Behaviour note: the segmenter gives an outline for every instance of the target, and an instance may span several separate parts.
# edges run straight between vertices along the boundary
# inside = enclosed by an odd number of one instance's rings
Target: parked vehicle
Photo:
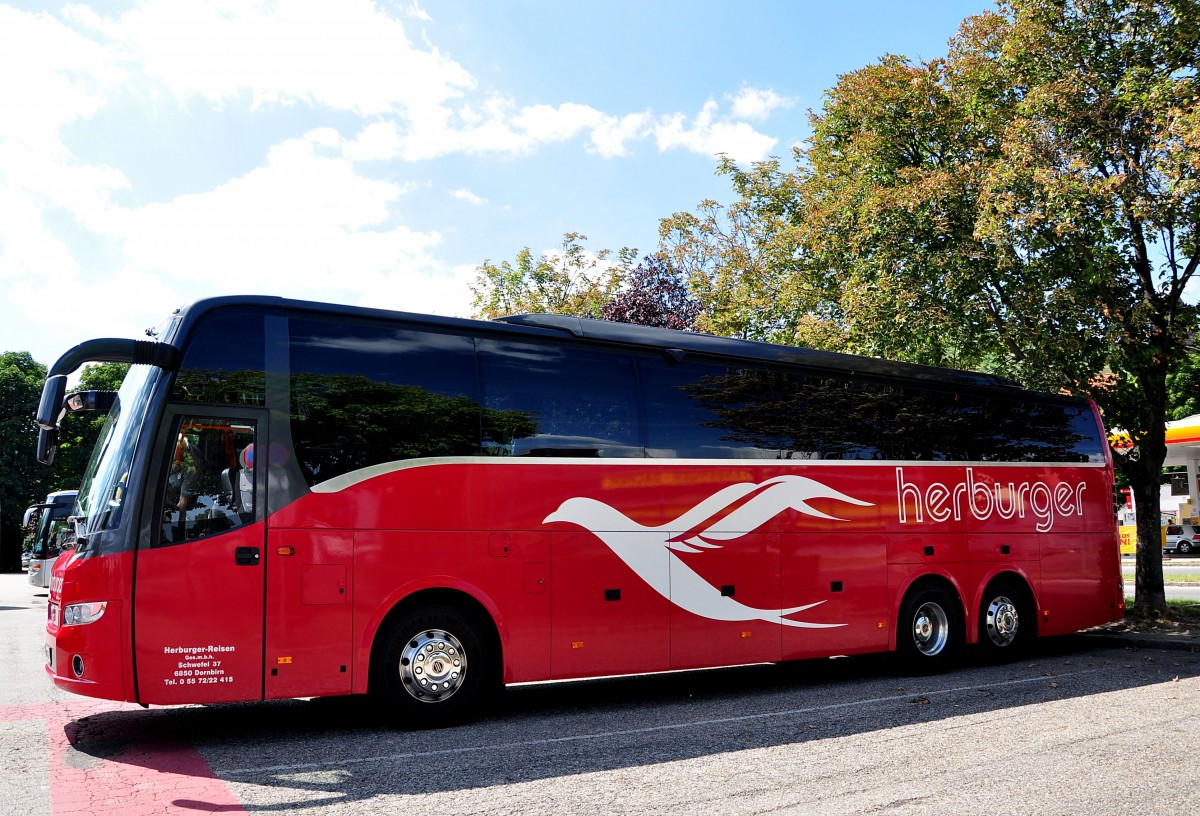
[[[51,567],[65,545],[73,540],[73,532],[68,518],[76,502],[77,490],[51,492],[44,502],[26,509],[23,526],[35,525],[33,549],[31,553],[23,554],[23,563],[28,563],[28,580],[31,585],[44,588],[49,587]]]
[[[1187,556],[1200,550],[1200,529],[1190,524],[1182,525],[1168,525],[1166,532],[1166,538],[1163,552],[1171,552]]]
[[[664,329],[553,315],[526,315],[485,322],[257,297],[225,297],[185,306],[154,342],[100,338],[73,347],[49,371],[38,414],[38,459],[52,462],[59,418],[72,411],[108,412],[72,514],[78,550],[54,565],[46,626],[47,673],[59,689],[150,706],[373,693],[408,725],[443,725],[485,707],[500,685],[895,651],[917,672],[951,665],[961,645],[1012,656],[1037,639],[1120,620],[1124,613],[1110,446],[1093,402],[1030,391],[993,376]],[[118,392],[66,392],[69,373],[90,360],[133,363]]]

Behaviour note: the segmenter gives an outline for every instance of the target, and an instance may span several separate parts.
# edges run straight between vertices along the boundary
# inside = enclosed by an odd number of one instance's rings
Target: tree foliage
[[[809,312],[820,311],[821,300],[804,268],[796,229],[802,208],[797,175],[782,171],[778,161],[772,158],[745,171],[727,157],[722,159],[718,172],[729,176],[739,200],[727,206],[709,199],[701,203],[695,213],[676,213],[660,223],[660,252],[688,279],[690,288],[701,305],[696,329],[722,335],[774,342],[795,342],[798,326]]]
[[[487,260],[478,267],[472,288],[475,313],[477,317],[491,318],[520,313],[551,313],[686,330],[695,329],[702,306],[689,290],[690,278],[676,268],[665,254],[645,257],[634,266],[635,250],[623,248],[615,253],[606,249],[592,253],[583,246],[587,237],[577,233],[567,233],[559,250],[543,254],[536,262],[527,247],[518,252],[515,262],[502,261],[499,265]]]
[[[5,409],[0,415],[0,460],[4,465],[0,470],[0,539],[5,543],[0,552],[0,570],[19,568],[19,559],[14,563],[20,548],[15,545],[20,541],[19,527],[24,508],[42,499],[51,486],[51,472],[36,461],[37,426],[34,419],[47,369],[25,352],[6,352],[0,355],[0,403]]]
[[[1200,354],[1190,354],[1168,374],[1167,381],[1169,413],[1168,420],[1180,420],[1200,413]]]
[[[660,255],[646,257],[635,267],[626,273],[623,285],[602,307],[600,316],[605,320],[681,330],[693,330],[701,310],[701,303],[691,295],[686,278]]]
[[[2,558],[12,558],[8,544],[20,540],[18,530],[25,507],[43,500],[49,491],[78,488],[102,419],[86,414],[71,415],[64,420],[60,433],[60,450],[52,467],[44,466],[35,459],[38,433],[35,416],[47,370],[27,352],[5,352],[0,355],[0,405],[5,406],[0,418],[0,460],[4,465],[0,470],[0,533],[6,546]],[[99,364],[86,367],[81,374],[80,389],[116,390],[128,367],[118,364]],[[0,568],[12,566],[0,563]]]
[[[1139,499],[1138,606],[1147,612],[1164,607],[1156,495],[1165,449],[1168,374],[1185,358],[1198,311],[1184,296],[1200,262],[1200,110],[1195,65],[1200,52],[1200,8],[1193,3],[1146,0],[1012,0],[962,23],[946,57],[918,63],[895,55],[839,78],[812,119],[813,135],[787,173],[773,160],[745,169],[723,162],[740,200],[726,208],[704,201],[695,214],[677,214],[663,223],[664,250],[693,277],[711,327],[727,332],[923,362],[1004,372],[1031,386],[1097,398],[1110,425],[1124,428],[1136,443],[1136,454],[1117,458]]]
[[[620,287],[624,274],[633,261],[635,251],[625,248],[614,254],[607,249],[592,253],[585,248],[586,236],[576,233],[566,233],[559,249],[542,255],[535,260],[528,246],[519,251],[514,262],[502,261],[499,265],[487,260],[476,269],[476,277],[471,286],[474,312],[479,317],[492,318],[521,313],[548,313],[599,317],[603,306]]]

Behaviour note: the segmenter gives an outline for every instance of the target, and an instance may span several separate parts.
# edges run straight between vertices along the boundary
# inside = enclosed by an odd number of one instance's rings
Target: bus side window
[[[296,460],[309,487],[351,471],[384,463],[431,457],[468,456],[478,454],[480,427],[474,343],[470,336],[400,328],[380,322],[290,318],[290,429]]]
[[[641,358],[639,362],[644,393],[647,430],[647,455],[652,458],[750,459],[776,459],[780,457],[781,435],[778,419],[781,410],[770,372],[759,367],[716,361],[687,361],[672,363],[660,358]]]
[[[633,357],[615,352],[575,348],[565,344],[482,339],[478,343],[484,409],[483,420],[483,450],[487,455],[504,456],[605,458],[640,458],[644,456]]]
[[[176,543],[217,534],[253,522],[255,505],[253,468],[255,440],[255,429],[252,423],[213,418],[185,417],[181,423],[164,490],[162,543]]]

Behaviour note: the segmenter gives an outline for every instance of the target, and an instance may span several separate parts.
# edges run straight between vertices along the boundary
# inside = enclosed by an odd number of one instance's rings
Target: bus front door
[[[170,452],[153,500],[160,514],[148,544],[137,551],[134,591],[134,649],[138,702],[145,704],[198,703],[262,699],[265,566],[265,475],[253,466],[255,446],[265,431],[266,414],[242,409],[230,413],[215,408],[202,414],[175,412],[164,426],[168,432],[158,449]]]

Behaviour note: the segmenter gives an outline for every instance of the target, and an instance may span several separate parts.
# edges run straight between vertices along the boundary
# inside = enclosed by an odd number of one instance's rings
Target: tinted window
[[[779,458],[786,415],[792,408],[777,388],[778,377],[762,370],[737,365],[685,361],[672,365],[665,360],[645,359],[640,361],[646,402],[647,454],[652,457],[709,458]]]
[[[783,458],[799,460],[855,460],[1073,462],[1103,461],[1103,443],[1088,405],[1048,402],[1016,401],[996,396],[949,392],[736,365],[684,361],[675,365],[656,358],[640,361],[646,397],[647,451],[653,457],[724,458]]]
[[[255,405],[264,405],[265,395],[263,320],[258,312],[217,317],[204,323],[188,342],[180,369],[174,384],[173,399],[198,402]]]
[[[890,432],[895,410],[895,391],[892,387],[819,377],[789,374],[777,378],[776,386],[787,409],[779,412],[784,457],[796,459],[885,459],[891,456]]]
[[[978,459],[980,451],[988,449],[990,442],[980,442],[989,432],[983,399],[968,395],[910,388],[890,387],[891,412],[886,444],[893,459],[924,461],[972,461]]]
[[[484,452],[493,455],[528,456],[638,457],[643,456],[633,360],[627,356],[552,344],[479,340],[478,344],[484,403],[483,436]]]
[[[1044,462],[1074,462],[1103,461],[1103,445],[1093,413],[1088,405],[1020,402],[996,399],[989,401],[989,419],[995,428],[992,440],[1001,457],[1009,461]]]
[[[296,455],[309,486],[350,471],[385,462],[425,457],[471,455],[479,452],[479,416],[473,342],[470,337],[398,328],[384,324],[291,319],[291,429]]]
[[[1075,462],[1104,461],[1099,432],[1089,406],[1012,400],[1001,397],[906,389],[895,389],[894,427],[888,440],[895,459],[913,460],[1037,462]]]

